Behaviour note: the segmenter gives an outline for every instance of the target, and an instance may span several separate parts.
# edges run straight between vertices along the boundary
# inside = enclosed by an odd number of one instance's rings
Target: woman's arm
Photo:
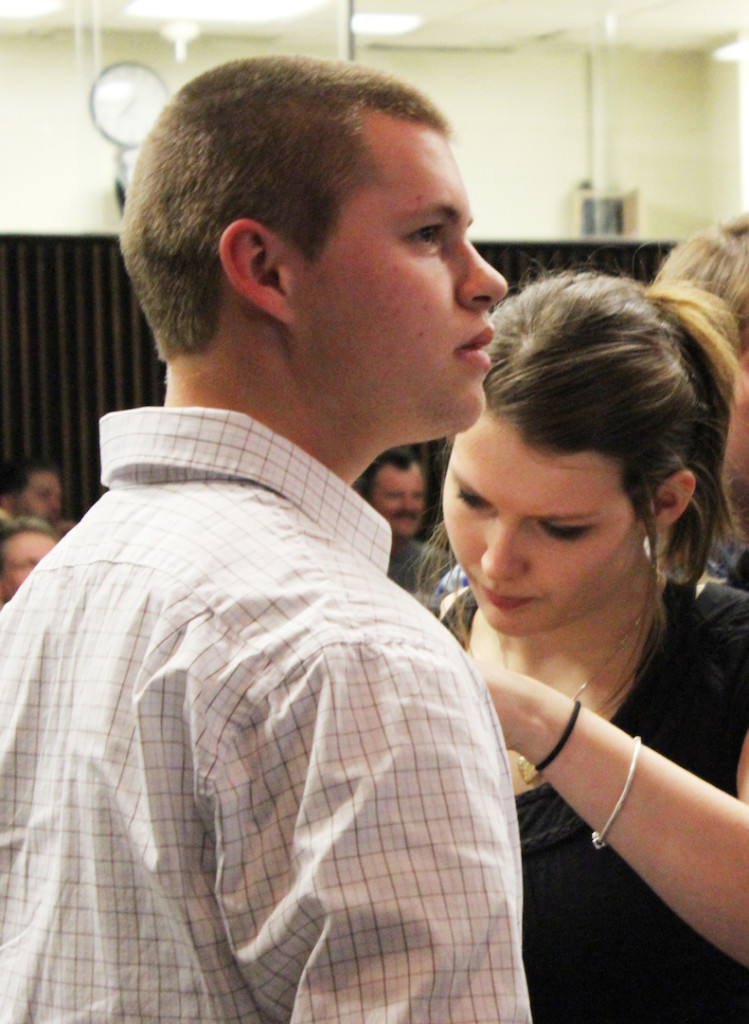
[[[732,957],[749,967],[749,806],[715,788],[650,749],[641,748],[629,792],[605,839],[671,908],[693,928]],[[583,708],[566,745],[544,772],[544,777],[588,824],[601,832],[623,791],[633,757],[634,739],[594,713]],[[481,663],[508,745],[535,764],[547,756],[562,735],[573,708],[571,700],[539,682]],[[738,775],[738,791],[745,800],[749,795],[749,743],[745,742]]]

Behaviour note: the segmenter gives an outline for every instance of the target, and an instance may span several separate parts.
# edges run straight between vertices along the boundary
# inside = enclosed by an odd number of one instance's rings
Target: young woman
[[[455,440],[445,481],[444,520],[452,552],[470,581],[445,618],[485,670],[511,753],[523,850],[525,892],[524,953],[535,1024],[736,1022],[749,1020],[749,971],[711,944],[749,961],[749,807],[749,660],[749,597],[722,585],[701,583],[709,550],[731,524],[722,470],[735,368],[735,324],[719,299],[686,286],[643,287],[631,280],[579,272],[541,280],[499,306],[484,416]]]

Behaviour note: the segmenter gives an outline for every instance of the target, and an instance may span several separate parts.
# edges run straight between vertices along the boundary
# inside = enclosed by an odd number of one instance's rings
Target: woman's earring
[[[649,536],[645,536],[643,543],[643,548],[645,555],[648,560],[650,565],[653,584],[657,586],[660,580],[660,574],[657,554],[654,550],[654,546]]]

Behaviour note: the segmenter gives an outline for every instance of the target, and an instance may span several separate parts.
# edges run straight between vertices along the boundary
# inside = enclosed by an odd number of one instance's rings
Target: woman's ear
[[[669,476],[657,489],[654,500],[654,509],[655,521],[657,529],[664,529],[670,526],[679,519],[691,501],[696,485],[696,478],[693,472],[687,469],[681,469]]]
[[[288,294],[286,284],[288,262],[292,248],[274,231],[257,221],[249,219],[233,221],[224,231],[219,244],[219,257],[226,278],[233,290],[260,310],[285,323],[289,321]]]

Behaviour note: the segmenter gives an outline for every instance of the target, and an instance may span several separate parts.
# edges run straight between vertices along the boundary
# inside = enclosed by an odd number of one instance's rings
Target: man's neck
[[[411,537],[403,537],[393,534],[391,546],[391,557],[398,558],[403,555],[411,543],[412,539]]]
[[[295,391],[292,381],[285,389],[275,382],[265,385],[273,377],[268,374],[252,373],[250,368],[235,366],[232,372],[216,363],[196,357],[181,357],[170,364],[167,374],[165,407],[189,407],[212,408],[242,413],[256,420],[305,451],[348,484],[352,484],[387,443],[370,437],[360,438],[352,437],[350,431],[339,429],[331,416],[320,415],[320,408],[309,410],[304,394]]]

